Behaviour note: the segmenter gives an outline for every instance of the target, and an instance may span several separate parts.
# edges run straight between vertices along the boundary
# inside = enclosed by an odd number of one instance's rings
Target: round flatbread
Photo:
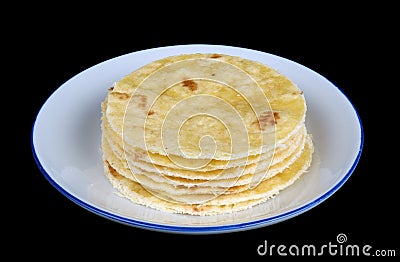
[[[280,193],[284,189],[291,185],[308,169],[311,164],[313,151],[313,145],[311,139],[308,137],[305,149],[302,152],[300,157],[295,162],[282,172],[262,182],[256,187],[252,189],[246,190],[237,194],[227,195],[219,195],[218,197],[202,196],[186,196],[185,202],[181,199],[177,200],[165,199],[148,191],[138,183],[121,175],[105,160],[104,163],[105,174],[111,183],[118,191],[121,195],[134,203],[144,205],[159,210],[168,212],[195,215],[211,215],[236,212],[247,209],[256,205],[264,202]],[[199,198],[207,199],[204,203],[198,204],[189,204],[198,201]]]
[[[222,54],[202,54],[198,53],[166,57],[143,66],[115,82],[102,103],[102,117],[101,121],[103,162],[105,175],[120,194],[133,202],[168,212],[198,215],[210,215],[244,210],[267,200],[292,184],[308,169],[311,163],[314,145],[305,125],[306,103],[303,93],[290,79],[267,65],[240,57]]]
[[[302,91],[289,79],[275,70],[261,63],[234,56],[209,54],[189,54],[169,57],[147,64],[116,82],[107,97],[106,116],[112,129],[123,138],[124,143],[156,154],[200,161],[204,159],[231,160],[260,154],[273,148],[292,133],[305,121],[306,105]]]

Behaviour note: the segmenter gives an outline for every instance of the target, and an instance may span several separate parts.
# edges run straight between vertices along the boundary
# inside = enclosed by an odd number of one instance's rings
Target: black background
[[[204,259],[216,256],[226,259],[232,259],[240,257],[268,259],[257,255],[256,248],[266,240],[274,244],[325,244],[330,241],[334,242],[339,233],[345,233],[350,244],[369,244],[375,249],[395,249],[399,256],[398,225],[398,184],[393,181],[398,175],[395,158],[388,150],[397,148],[396,128],[385,119],[396,115],[392,99],[396,99],[394,92],[398,87],[398,80],[392,80],[390,65],[394,58],[389,48],[393,44],[392,33],[381,29],[390,24],[390,16],[384,16],[389,9],[341,9],[337,12],[328,12],[330,6],[305,14],[298,14],[290,21],[270,17],[271,11],[246,18],[235,12],[209,6],[196,13],[175,11],[179,19],[173,21],[170,16],[160,17],[146,9],[145,18],[138,18],[140,11],[135,9],[123,16],[114,12],[97,13],[91,9],[68,11],[62,15],[56,12],[51,15],[36,16],[18,29],[18,43],[26,53],[23,59],[16,61],[17,85],[24,85],[29,113],[23,122],[24,140],[22,147],[24,162],[21,166],[25,171],[17,174],[24,177],[23,192],[13,206],[16,210],[10,218],[17,225],[10,228],[13,233],[13,243],[25,246],[33,244],[39,245],[30,256],[50,257],[50,250],[55,251],[56,257],[85,255],[89,257],[113,255],[115,260],[120,254],[132,259],[152,259],[161,255],[165,259]],[[240,232],[215,235],[185,235],[156,232],[132,227],[114,222],[92,213],[70,201],[49,184],[37,167],[30,147],[31,131],[36,115],[47,98],[63,83],[78,73],[100,62],[121,55],[140,50],[178,44],[221,44],[255,49],[290,59],[318,72],[339,87],[354,105],[360,116],[365,132],[364,148],[358,165],[349,180],[333,195],[324,202],[305,213],[291,219],[271,226]],[[384,15],[380,21],[374,17],[375,11]],[[283,14],[282,9],[276,9],[274,14]],[[20,160],[21,153],[16,151],[16,157]]]

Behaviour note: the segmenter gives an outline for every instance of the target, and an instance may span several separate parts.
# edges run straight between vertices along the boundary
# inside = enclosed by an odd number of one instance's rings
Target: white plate
[[[363,133],[361,121],[355,109],[343,93],[327,79],[315,72],[293,61],[267,53],[248,49],[227,46],[211,45],[179,45],[145,50],[128,54],[111,59],[96,65],[80,73],[63,84],[48,99],[39,112],[33,127],[32,142],[34,156],[41,171],[51,184],[70,200],[92,212],[114,221],[141,228],[159,231],[192,234],[220,233],[252,229],[269,225],[291,218],[313,208],[329,197],[339,189],[351,175],[357,164],[361,154],[363,143]],[[166,213],[134,204],[118,195],[103,174],[100,146],[100,104],[105,97],[108,88],[117,80],[141,66],[160,58],[172,55],[197,52],[230,54],[262,62],[276,69],[294,81],[304,93],[308,107],[306,118],[306,124],[315,142],[315,153],[313,163],[309,172],[305,174],[294,184],[266,203],[244,211],[232,214],[201,217]]]

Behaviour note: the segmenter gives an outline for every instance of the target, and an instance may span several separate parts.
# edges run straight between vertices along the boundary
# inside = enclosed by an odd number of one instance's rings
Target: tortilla
[[[311,163],[314,145],[305,123],[306,103],[303,93],[290,79],[267,65],[240,57],[222,54],[202,54],[198,53],[166,57],[143,66],[115,82],[102,103],[102,119],[101,123],[104,170],[105,175],[121,195],[134,203],[169,212],[197,215],[210,215],[243,210],[268,200],[292,184],[308,169]]]
[[[220,195],[217,197],[209,199],[207,202],[200,204],[191,204],[187,202],[167,200],[148,191],[138,183],[119,174],[116,170],[112,168],[106,160],[104,162],[105,175],[120,194],[123,197],[128,199],[134,203],[142,205],[166,212],[196,215],[212,215],[236,212],[247,209],[264,202],[276,196],[283,190],[294,183],[308,169],[312,162],[313,146],[311,139],[309,137],[305,148],[302,152],[301,156],[288,168],[283,172],[261,183],[257,187],[242,192],[238,194],[230,195]]]

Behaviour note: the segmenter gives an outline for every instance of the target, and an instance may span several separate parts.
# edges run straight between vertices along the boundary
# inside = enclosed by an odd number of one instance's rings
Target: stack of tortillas
[[[105,175],[120,194],[133,202],[166,212],[200,215],[210,215],[240,211],[254,206],[268,200],[296,181],[310,167],[313,151],[312,139],[305,126],[306,102],[303,93],[290,79],[264,64],[239,57],[222,54],[185,54],[163,58],[148,64],[117,80],[102,104],[102,147]]]

